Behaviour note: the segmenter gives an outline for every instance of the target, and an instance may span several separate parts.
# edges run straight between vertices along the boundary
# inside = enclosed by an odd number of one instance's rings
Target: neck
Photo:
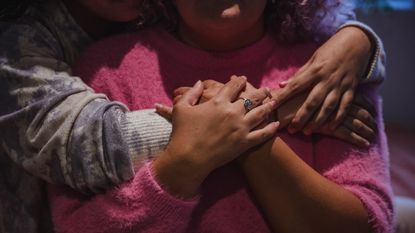
[[[229,30],[229,28],[223,29],[204,29],[199,31],[192,28],[187,25],[183,22],[179,22],[177,34],[180,40],[189,45],[197,48],[209,51],[213,51],[222,52],[229,51],[245,47],[250,45],[262,38],[264,34],[264,29],[263,20],[261,17],[255,24],[248,28],[244,30],[236,31]]]
[[[116,29],[120,27],[119,23],[109,21],[97,16],[92,12],[76,1],[72,0],[62,0],[71,15],[80,27],[89,35],[94,39],[99,39],[108,35],[116,31]]]

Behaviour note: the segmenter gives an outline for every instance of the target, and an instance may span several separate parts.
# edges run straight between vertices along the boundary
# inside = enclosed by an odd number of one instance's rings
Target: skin
[[[330,136],[349,142],[360,147],[365,147],[369,146],[369,141],[373,141],[375,139],[377,126],[375,118],[375,114],[376,112],[371,103],[362,95],[357,95],[353,103],[352,103],[345,119],[340,125],[334,129],[331,129],[329,124],[325,124],[313,131],[313,132]],[[308,93],[298,94],[298,95],[279,105],[277,110],[273,113],[280,122],[280,129],[288,127],[291,123],[297,112],[301,107],[308,96]],[[223,84],[213,80],[204,80],[204,88],[205,88],[200,101],[202,103],[216,95]],[[172,113],[172,108],[162,105],[156,105],[156,112],[171,121]],[[180,87],[174,91],[175,102],[180,99],[183,94],[189,90],[189,87]],[[251,86],[251,90],[255,90],[255,88]],[[254,96],[253,101],[257,101]]]
[[[183,96],[174,106],[172,119],[173,129],[170,141],[166,149],[153,163],[153,171],[156,178],[168,191],[174,195],[185,198],[190,198],[196,195],[203,180],[215,169],[233,160],[250,148],[260,144],[274,135],[278,127],[278,123],[272,122],[258,129],[255,128],[270,116],[276,105],[274,101],[258,106],[247,113],[242,102],[238,97],[246,85],[246,77],[234,77],[221,88],[215,97],[201,104],[196,105],[203,91],[203,85],[200,81]],[[257,93],[253,92],[246,95],[250,98],[257,96],[261,102],[267,97],[262,90]]]
[[[370,232],[370,227],[367,220],[367,214],[360,200],[342,187],[326,179],[302,161],[281,139],[277,137],[262,145],[253,152],[238,159],[246,175],[252,190],[258,202],[262,207],[272,229],[279,232],[293,232],[292,225],[295,232]],[[262,140],[257,138],[254,143],[247,143],[249,128],[253,129],[268,117],[266,113],[247,125],[239,124],[241,117],[228,112],[223,115],[218,107],[222,103],[228,105],[227,109],[238,104],[237,97],[243,89],[237,85],[229,89],[237,79],[234,78],[221,89],[217,95],[203,103],[203,114],[186,113],[192,110],[196,111],[198,105],[194,105],[200,98],[203,92],[203,86],[199,84],[189,90],[174,104],[172,117],[173,131],[171,142],[164,153],[153,162],[153,169],[156,179],[169,191],[174,195],[182,197],[191,197],[197,194],[200,184],[212,170],[238,157],[240,153]],[[228,25],[237,25],[235,31],[230,31],[229,35],[238,35],[241,31],[256,33],[261,28],[254,29],[244,23],[240,16],[251,10],[261,10],[260,14],[251,13],[260,17],[256,19],[262,21],[261,13],[263,9],[255,5],[265,5],[265,1],[225,1],[229,4],[217,4],[224,1],[177,0],[176,5],[182,15],[192,11],[192,14],[182,16],[178,32],[180,38],[186,38],[187,43],[193,46],[210,50],[216,45],[220,45],[218,49],[222,51],[228,50],[221,40],[223,29],[234,30]],[[221,14],[205,15],[200,2],[204,4],[212,4],[219,7]],[[217,28],[210,26],[209,35],[209,41],[202,40],[198,35],[204,35],[206,22],[222,22]],[[259,109],[263,112],[270,113],[275,106],[275,102],[271,101],[254,109],[246,114],[247,116]],[[258,130],[264,130],[262,138],[269,138],[269,132],[275,132],[276,125],[269,125]],[[234,40],[229,40],[229,50],[236,47],[246,46],[245,42],[235,46],[234,42],[240,38],[235,36]],[[214,127],[204,127],[205,123],[211,126],[210,122],[217,122],[219,131],[213,133]],[[198,142],[196,135],[205,135],[202,142]],[[253,40],[249,43],[254,43],[258,37],[246,35]],[[191,119],[199,119],[194,126]],[[228,96],[223,94],[223,89],[227,89]],[[213,119],[199,123],[205,118]],[[175,132],[182,130],[184,135]],[[255,24],[262,28],[262,24]],[[286,214],[286,210],[293,214]],[[235,4],[239,5],[236,11]],[[250,97],[248,92],[243,93]],[[263,101],[268,96],[264,95]],[[236,21],[242,20],[240,24]],[[204,44],[211,41],[209,45]]]
[[[308,96],[287,127],[292,134],[302,130],[307,134],[318,133],[322,131],[360,146],[368,146],[376,127],[350,115],[357,112],[351,104],[358,81],[355,77],[361,77],[365,71],[363,67],[367,66],[373,47],[367,35],[360,29],[353,27],[346,27],[338,32],[316,51],[312,57],[297,73],[289,82],[280,84],[284,87],[281,91],[272,91],[274,98],[280,105],[299,93],[307,94]],[[264,1],[218,1],[214,4],[203,1],[190,3],[185,0],[177,0],[178,9],[183,19],[178,28],[180,38],[190,45],[208,50],[223,51],[241,48],[261,38],[264,32],[261,13],[265,6]],[[138,17],[142,0],[82,0],[76,1],[62,0],[74,18],[85,31],[94,38],[98,39],[115,32],[119,29],[122,23],[132,21]],[[196,21],[190,20],[197,17],[193,8],[197,8],[202,15],[203,21]],[[207,29],[202,31],[196,28],[202,28]],[[251,10],[247,10],[248,4]],[[348,123],[349,127],[343,125]],[[219,33],[209,33],[215,31]],[[352,107],[352,111],[347,110]]]
[[[282,139],[277,137],[259,148],[260,149],[241,159],[241,165],[246,175],[250,186],[254,192],[274,232],[317,232],[322,233],[337,232],[341,233],[354,232],[372,232],[367,220],[368,217],[366,211],[360,201],[351,193],[340,186],[323,177],[304,162],[288,147]]]
[[[143,0],[76,0],[78,1],[70,0],[63,0],[63,2],[77,23],[91,36],[96,39],[106,36],[115,32],[120,28],[121,24],[135,20],[140,15],[140,8]]]
[[[359,28],[351,26],[342,29],[332,37],[317,50],[306,64],[287,82],[280,84],[284,88],[280,91],[273,93],[273,97],[277,102],[282,103],[299,93],[309,93],[307,98],[296,114],[288,128],[291,133],[295,133],[303,130],[305,134],[310,134],[325,124],[330,124],[330,129],[333,130],[346,118],[348,110],[352,103],[355,95],[355,89],[361,79],[366,75],[368,64],[373,53],[374,47],[368,35]]]
[[[264,27],[262,21],[262,13],[266,5],[266,1],[242,0],[224,0],[200,1],[176,0],[175,5],[181,17],[178,29],[178,36],[186,43],[192,46],[206,50],[217,51],[225,51],[240,48],[248,45],[262,37],[264,33]],[[200,20],[193,20],[196,18]]]
[[[174,105],[172,118],[173,130],[171,141],[166,149],[154,162],[152,168],[156,179],[172,194],[180,197],[189,198],[197,194],[201,183],[211,171],[239,157],[242,153],[272,137],[278,128],[278,123],[270,123],[258,128],[275,108],[276,104],[274,101],[261,105],[246,113],[238,97],[246,87],[246,78],[235,77],[220,89],[219,94],[202,104],[196,105],[203,92],[203,85],[199,82],[192,88]],[[302,230],[317,232],[369,232],[366,213],[360,201],[341,187],[327,180],[305,164],[278,138],[267,142],[253,153],[239,159],[251,185],[253,191],[262,207],[273,229],[288,233],[287,226],[294,225]],[[211,1],[189,0],[176,0],[176,5],[182,17],[178,30],[178,37],[190,45],[203,49],[217,51],[225,51],[240,48],[253,43],[264,34],[262,11],[265,5],[265,0],[245,0]],[[77,21],[92,37],[99,38],[112,32],[118,23],[132,20],[138,16],[138,6],[136,1],[110,1],[86,0],[73,2],[68,0],[64,1]],[[258,92],[247,92],[243,95],[249,98],[256,98],[260,103],[267,97],[262,90]],[[281,205],[295,213],[295,218],[291,219],[287,216],[278,212],[282,208],[274,208]],[[279,182],[284,188],[274,189],[265,182]],[[292,193],[302,205],[296,205],[291,201],[287,201]],[[289,182],[280,182],[284,179],[298,183],[302,188],[292,187]],[[333,203],[344,203],[344,208],[335,209]],[[269,196],[279,196],[284,203],[278,202]],[[202,141],[198,135],[205,135]],[[209,127],[214,125],[221,125],[221,127]],[[327,219],[334,221],[327,224]],[[198,119],[197,123],[192,119]]]

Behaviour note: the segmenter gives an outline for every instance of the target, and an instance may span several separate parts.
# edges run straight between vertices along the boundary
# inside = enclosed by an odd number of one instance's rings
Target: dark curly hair
[[[48,0],[1,0],[0,3],[0,20],[2,21],[6,21],[13,20],[20,17],[20,16],[24,14],[29,7],[33,6],[37,7]]]
[[[316,27],[323,19],[335,22],[337,15],[342,14],[343,2],[340,0],[269,0],[265,10],[266,22],[268,26],[278,31],[282,40],[289,41],[302,41],[314,38],[316,33]],[[146,0],[143,6],[142,14],[138,22],[140,28],[156,24],[161,24],[173,31],[177,24],[179,16],[172,0]]]
[[[343,14],[344,6],[348,0],[268,0],[267,5],[265,10],[266,22],[269,27],[277,30],[281,39],[285,41],[302,41],[312,39],[316,37],[316,31],[325,31],[316,28],[324,18],[327,24],[335,24],[336,18]],[[144,0],[142,10],[141,16],[136,22],[139,28],[142,28],[156,24],[161,24],[170,30],[175,30],[179,17],[179,15],[174,5],[172,0]],[[19,17],[26,11],[28,7],[34,6],[38,6],[49,0],[0,0],[0,20],[4,21],[8,20],[12,20]]]

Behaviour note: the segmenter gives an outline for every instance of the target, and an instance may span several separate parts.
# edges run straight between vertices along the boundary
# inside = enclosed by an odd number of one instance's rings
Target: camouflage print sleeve
[[[71,71],[68,64],[64,61],[59,42],[50,34],[22,25],[2,25],[0,39],[0,148],[16,163],[32,174],[52,183],[65,184],[85,193],[101,191],[131,178],[134,173],[134,167],[140,165],[142,160],[151,154],[155,154],[167,144],[171,129],[170,124],[150,110],[146,111],[129,112],[122,104],[108,101],[104,95],[95,93],[83,83],[81,79],[70,75]]]

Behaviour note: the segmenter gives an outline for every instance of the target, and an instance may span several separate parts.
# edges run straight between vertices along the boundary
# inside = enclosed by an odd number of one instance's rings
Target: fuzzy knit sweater
[[[172,104],[172,90],[181,86],[190,86],[198,80],[214,79],[226,83],[231,75],[246,75],[249,82],[258,87],[278,88],[278,83],[289,78],[310,56],[316,47],[311,44],[285,45],[279,42],[273,34],[269,33],[252,45],[233,52],[221,53],[206,52],[187,46],[162,29],[155,28],[137,33],[117,36],[100,42],[88,50],[82,57],[76,71],[82,77],[87,77],[86,82],[99,92],[106,93],[110,98],[125,103],[131,110],[152,108],[155,103]],[[270,232],[264,217],[249,190],[242,171],[235,163],[231,163],[216,170],[209,175],[203,184],[199,196],[191,200],[183,200],[173,197],[153,178],[150,161],[139,168],[133,180],[103,194],[90,197],[75,192],[63,187],[50,186],[49,192],[55,230],[63,233],[124,232],[157,233],[155,232],[181,233],[188,232],[261,233]],[[369,215],[369,221],[376,233],[390,232],[393,219],[393,210],[388,169],[388,156],[381,114],[378,115],[379,136],[377,142],[368,149],[358,149],[349,144],[329,137],[317,136],[290,135],[283,131],[279,133],[282,138],[303,160],[326,178],[340,185],[354,194],[361,200]],[[370,92],[380,112],[380,100],[375,91],[368,87],[363,91]],[[88,61],[87,65],[83,65],[81,61]]]

